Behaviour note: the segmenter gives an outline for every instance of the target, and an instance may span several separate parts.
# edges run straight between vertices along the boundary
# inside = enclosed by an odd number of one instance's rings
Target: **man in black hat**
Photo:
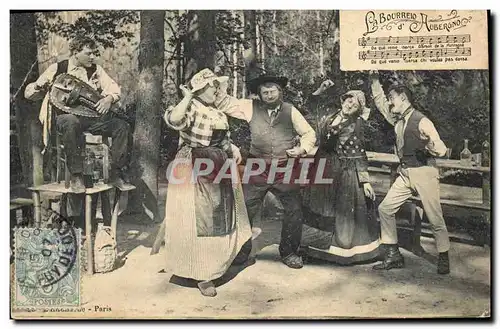
[[[260,210],[267,192],[272,192],[281,202],[284,208],[285,214],[283,222],[279,250],[283,263],[292,268],[301,268],[303,264],[302,259],[297,253],[300,243],[302,231],[302,219],[300,187],[287,178],[285,171],[297,172],[299,165],[298,158],[304,156],[314,147],[316,140],[315,132],[302,115],[293,105],[283,101],[283,90],[288,82],[286,77],[262,76],[248,82],[249,91],[257,95],[259,99],[239,99],[226,95],[227,86],[220,86],[217,97],[216,105],[228,115],[245,120],[250,124],[251,142],[249,155],[245,171],[256,169],[248,163],[256,164],[257,160],[265,164],[265,169],[259,174],[253,177],[249,184],[244,185],[246,204],[249,217],[251,223]],[[297,136],[301,136],[299,145],[295,145]],[[295,161],[287,162],[293,157]]]

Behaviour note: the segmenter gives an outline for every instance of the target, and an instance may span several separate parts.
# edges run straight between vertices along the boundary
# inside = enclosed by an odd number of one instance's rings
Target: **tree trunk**
[[[13,13],[11,17],[10,31],[11,37],[10,47],[11,53],[11,69],[10,84],[12,97],[17,92],[16,98],[11,103],[15,110],[15,114],[20,155],[20,159],[24,181],[29,186],[43,184],[43,158],[41,154],[42,144],[42,131],[40,122],[38,120],[40,102],[35,103],[28,101],[24,98],[24,90],[27,84],[36,80],[38,76],[37,55],[37,47],[35,27],[35,18],[33,13]]]
[[[277,42],[276,30],[277,12],[278,11],[274,10],[273,13],[272,29],[273,43],[273,49],[274,55],[279,55],[278,47]]]
[[[319,41],[318,39],[319,47],[319,51],[320,71],[320,76],[324,76],[324,52],[323,41],[322,28],[321,21],[320,12],[318,9],[316,12],[317,27],[318,31],[318,35]]]
[[[245,65],[245,68],[242,72],[242,82],[241,97],[244,98],[247,96],[246,87],[245,80],[246,82],[246,67],[245,63],[247,62],[244,59],[244,53],[245,49],[243,43],[240,43],[240,47],[239,48],[240,52],[240,56],[243,60],[243,64]],[[243,27],[245,27],[245,16],[244,11],[242,11],[242,15],[240,15],[241,22]],[[243,28],[240,37],[242,41],[245,40],[245,28]]]
[[[185,40],[184,49],[184,55],[188,63],[187,67],[185,71],[184,79],[188,79],[194,75],[197,72],[205,68],[214,69],[216,61],[217,44],[216,31],[216,11],[212,10],[196,10],[189,13],[195,19],[189,37]]]
[[[162,114],[162,87],[164,68],[164,25],[165,11],[141,11],[139,57],[139,73],[137,99],[137,111],[135,129],[133,139],[133,166],[135,173],[137,192],[140,198],[140,202],[144,206],[147,213],[153,219],[158,220],[158,183],[159,151]]]
[[[260,68],[265,69],[264,63],[265,57],[263,41],[261,27],[261,22],[262,24],[260,12],[259,14],[255,20],[256,41],[257,43],[257,55],[258,61]]]
[[[259,62],[260,56],[259,56],[257,40],[258,40],[257,33],[257,27],[256,12],[253,10],[244,10],[245,35],[245,39],[248,40],[251,54],[251,56],[253,59],[245,69],[245,76],[247,81],[252,79],[258,76],[261,72],[261,67]]]

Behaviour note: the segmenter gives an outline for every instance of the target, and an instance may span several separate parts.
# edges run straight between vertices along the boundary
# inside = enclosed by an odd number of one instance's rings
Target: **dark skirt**
[[[305,188],[304,193],[304,223],[301,246],[307,247],[307,253],[311,256],[343,264],[349,264],[357,262],[362,262],[376,258],[379,253],[379,226],[376,215],[376,208],[374,203],[365,197],[364,190],[360,185],[356,169],[355,159],[344,158],[340,159],[335,155],[329,157],[325,171],[325,177],[333,178],[333,183],[328,185],[312,185]]]
[[[210,159],[214,164],[214,170],[207,174],[197,176],[197,180],[195,186],[195,205],[197,229],[197,234],[199,237],[208,236],[219,236],[231,233],[235,229],[234,208],[234,197],[231,179],[223,178],[219,183],[213,183],[229,157],[228,153],[217,147],[210,146],[202,148],[192,148],[192,160],[193,166],[197,159]],[[202,166],[200,169],[207,169]]]

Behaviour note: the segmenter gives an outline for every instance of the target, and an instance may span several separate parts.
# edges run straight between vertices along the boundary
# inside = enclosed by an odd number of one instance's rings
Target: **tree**
[[[162,113],[162,86],[164,70],[164,27],[165,11],[141,11],[140,19],[139,72],[139,80],[137,88],[137,100],[136,121],[133,139],[132,162],[136,179],[135,184],[141,199],[139,204],[143,206],[151,212],[154,219],[158,218],[158,177],[159,153]]]
[[[38,120],[38,111],[40,104],[29,102],[24,98],[24,91],[27,82],[35,81],[39,74],[36,69],[37,59],[37,46],[35,28],[35,20],[34,13],[11,13],[10,31],[11,37],[10,47],[11,53],[11,73],[10,77],[11,95],[11,110],[14,109],[17,128],[18,144],[20,153],[20,159],[23,176],[27,185],[39,185],[43,183],[43,158],[41,154],[41,126]]]

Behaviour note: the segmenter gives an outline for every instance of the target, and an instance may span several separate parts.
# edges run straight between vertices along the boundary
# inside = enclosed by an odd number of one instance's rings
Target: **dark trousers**
[[[260,210],[267,192],[272,192],[281,202],[284,208],[285,216],[283,220],[281,234],[281,241],[279,247],[280,256],[285,257],[293,253],[296,253],[300,245],[302,230],[302,215],[301,202],[300,187],[296,185],[282,184],[269,184],[261,183],[255,184],[244,185],[245,199],[248,214],[251,225],[253,226],[253,220]]]
[[[82,153],[85,146],[85,138],[83,133],[86,132],[112,138],[112,143],[110,151],[112,160],[112,169],[122,168],[128,164],[129,160],[129,151],[131,143],[131,133],[130,125],[122,119],[115,117],[112,113],[108,112],[109,113],[99,118],[94,118],[78,116],[71,114],[58,114],[56,117],[56,123],[57,131],[62,135],[61,139],[68,161],[68,168],[71,174],[83,173],[83,157]]]

